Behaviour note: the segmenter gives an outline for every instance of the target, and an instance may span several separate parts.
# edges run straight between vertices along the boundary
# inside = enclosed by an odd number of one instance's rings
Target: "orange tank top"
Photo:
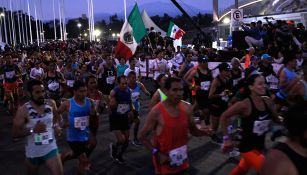
[[[187,145],[188,141],[188,116],[187,116],[183,105],[181,101],[179,104],[179,116],[175,117],[168,113],[165,108],[163,102],[161,102],[157,104],[157,108],[160,110],[164,123],[163,129],[159,135],[155,135],[154,138],[154,146],[159,149],[160,152],[166,155],[169,155],[170,151],[171,151],[177,148]],[[153,156],[153,160],[156,171],[156,173],[165,174],[170,174],[179,172],[184,170],[188,168],[189,166],[187,159],[182,165],[178,166],[172,166],[168,163],[162,165],[158,165],[156,160]]]

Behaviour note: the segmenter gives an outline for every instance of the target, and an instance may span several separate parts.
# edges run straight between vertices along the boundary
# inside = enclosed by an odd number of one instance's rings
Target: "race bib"
[[[178,148],[174,149],[169,152],[170,164],[170,166],[180,166],[186,161],[187,161],[188,156],[187,155],[187,145],[183,145],[185,146],[182,146]]]
[[[264,120],[260,121],[256,120],[254,123],[253,129],[253,133],[257,134],[259,136],[263,135],[265,133],[269,130],[269,126],[271,122],[271,120]]]
[[[48,89],[52,91],[55,91],[59,89],[59,83],[57,82],[53,82],[48,85]]]
[[[234,79],[233,82],[233,86],[239,85],[238,84],[241,79],[242,78],[236,78],[238,79]]]
[[[279,89],[278,88],[278,80],[275,76],[271,75],[270,75],[266,77],[266,80],[269,85],[269,88],[273,90]]]
[[[47,132],[41,133],[35,133],[34,135],[34,139],[35,145],[45,145],[51,143],[53,141],[53,137],[52,130],[47,130]]]
[[[5,74],[6,78],[11,79],[15,76],[15,71],[8,71],[10,72],[5,72]]]
[[[118,104],[117,108],[117,112],[121,114],[124,114],[130,110],[130,105],[128,104]]]
[[[140,95],[140,93],[138,92],[133,92],[131,95],[132,101],[135,102],[137,101]]]
[[[230,101],[229,100],[229,96],[225,95],[227,96],[223,96],[221,99],[226,102]]]
[[[74,127],[81,130],[85,130],[89,125],[89,116],[86,116],[82,117],[75,117],[74,120]]]
[[[202,82],[200,83],[201,87],[201,91],[202,90],[208,91],[211,83],[210,81],[204,81],[206,82]]]
[[[115,76],[110,76],[106,78],[107,85],[108,84],[114,84],[115,80]]]
[[[67,80],[67,86],[72,87],[73,87],[75,80]]]

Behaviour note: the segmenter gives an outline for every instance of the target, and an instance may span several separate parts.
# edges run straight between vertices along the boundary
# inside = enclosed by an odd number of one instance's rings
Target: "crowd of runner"
[[[89,172],[93,163],[88,158],[97,145],[97,133],[100,115],[108,115],[110,131],[114,133],[115,139],[110,145],[110,157],[119,164],[125,164],[125,153],[130,143],[139,146],[143,145],[151,152],[156,174],[188,174],[189,163],[188,158],[188,134],[211,137],[212,142],[221,145],[223,152],[230,152],[240,157],[240,162],[230,174],[235,175],[247,173],[249,169],[254,169],[257,173],[267,175],[276,174],[307,175],[307,79],[306,40],[301,40],[299,46],[296,38],[286,44],[276,55],[272,55],[274,46],[249,43],[250,46],[242,58],[233,58],[227,62],[218,63],[213,69],[208,67],[216,52],[212,49],[197,47],[192,48],[185,46],[174,48],[161,46],[146,50],[142,48],[130,60],[114,57],[112,44],[81,41],[53,41],[42,45],[16,49],[7,48],[0,55],[1,98],[4,106],[13,118],[13,138],[26,138],[25,150],[28,174],[36,174],[40,165],[45,164],[54,175],[63,174],[63,163],[72,159],[78,159],[78,174]],[[272,142],[276,137],[283,136],[288,137],[287,141],[278,144],[265,156],[263,152],[265,147],[265,137],[267,132],[272,132]],[[140,132],[141,93],[151,97],[149,111]],[[64,153],[59,151],[56,140],[64,132],[71,151]],[[133,125],[133,137],[128,136]],[[22,97],[26,96],[30,97],[27,103]],[[149,83],[152,87],[144,86]]]

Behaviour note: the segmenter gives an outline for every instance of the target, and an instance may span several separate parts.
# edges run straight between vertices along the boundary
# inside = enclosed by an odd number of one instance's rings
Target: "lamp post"
[[[81,30],[82,24],[80,23],[78,23],[77,26],[79,29],[79,36],[81,36]],[[81,37],[80,38],[81,40]]]

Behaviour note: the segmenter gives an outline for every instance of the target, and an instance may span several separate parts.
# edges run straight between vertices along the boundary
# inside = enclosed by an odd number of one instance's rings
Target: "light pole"
[[[78,23],[77,26],[79,29],[79,36],[81,36],[81,30],[82,24],[80,23]],[[80,39],[81,39],[81,38],[80,37]]]
[[[6,16],[5,15],[2,11],[0,14],[0,41],[3,42],[3,39],[2,32],[3,34],[2,29],[2,17]]]
[[[97,28],[94,32],[95,40],[97,40],[97,38],[101,35],[101,31],[98,29]],[[100,40],[100,39],[99,38],[99,40]]]

